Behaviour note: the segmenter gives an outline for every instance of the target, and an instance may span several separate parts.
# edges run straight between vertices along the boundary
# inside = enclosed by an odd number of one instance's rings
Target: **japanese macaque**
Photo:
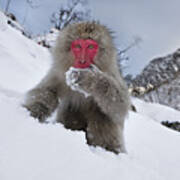
[[[26,101],[24,105],[30,112],[33,117],[38,118],[40,122],[44,122],[48,116],[50,116],[57,108],[57,117],[56,121],[62,123],[65,128],[73,130],[82,130],[86,133],[87,144],[94,146],[99,146],[115,153],[125,152],[124,138],[123,137],[124,121],[130,107],[130,102],[128,90],[118,70],[116,59],[116,49],[114,46],[110,31],[104,26],[96,22],[85,22],[81,23],[75,23],[68,26],[61,31],[57,40],[57,42],[53,52],[53,61],[52,66],[49,72],[46,76],[35,88],[28,92]]]

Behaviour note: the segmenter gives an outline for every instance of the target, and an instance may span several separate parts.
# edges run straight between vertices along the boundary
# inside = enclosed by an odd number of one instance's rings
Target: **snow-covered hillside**
[[[12,28],[6,24],[6,18],[0,13],[0,19],[5,21],[1,21],[0,28],[0,63],[1,67],[0,72],[0,85],[1,89],[5,89],[4,88],[15,91],[19,93],[32,87],[42,76],[42,72],[44,75],[49,66],[50,60],[50,55],[46,49],[42,48],[32,41],[23,36],[21,32],[16,30]]]
[[[153,59],[144,69],[140,74],[136,76],[136,78],[132,80],[132,83],[134,87],[143,87],[147,89],[149,85],[153,87],[144,94],[139,96],[139,98],[143,99],[149,102],[154,102],[169,106],[178,110],[180,110],[180,49],[177,49],[175,52],[164,57],[161,57]]]
[[[93,148],[86,145],[84,134],[83,132],[74,132],[67,130],[60,124],[48,123],[50,124],[41,124],[36,120],[29,116],[29,113],[21,105],[25,96],[26,91],[34,86],[44,75],[47,71],[50,65],[51,57],[47,49],[37,45],[32,41],[26,38],[19,32],[6,24],[6,18],[0,13],[1,24],[0,22],[0,110],[1,114],[0,123],[0,180],[93,180],[167,180],[180,180],[180,133],[162,126],[159,122],[166,120],[176,121],[180,120],[180,112],[158,104],[149,104],[136,99],[132,99],[138,111],[138,113],[130,112],[125,125],[125,134],[126,146],[128,153],[117,155],[99,148]],[[54,117],[50,117],[48,121],[53,121]]]

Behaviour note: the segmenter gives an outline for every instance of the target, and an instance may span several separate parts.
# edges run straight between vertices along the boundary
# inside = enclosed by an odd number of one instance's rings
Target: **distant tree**
[[[36,1],[34,0],[26,0],[26,4],[27,2],[28,6],[26,6],[26,9],[25,14],[23,20],[21,24],[24,26],[25,23],[27,19],[29,12],[30,7],[32,9],[34,9],[40,7],[40,5],[39,1],[40,1],[42,0],[38,0],[38,3],[37,0]]]
[[[7,2],[5,8],[5,13],[8,13],[11,1],[12,0],[7,0]]]
[[[26,1],[29,5],[31,8],[37,8],[41,6],[40,2],[43,0],[26,0]]]
[[[90,19],[90,11],[89,9],[85,7],[87,5],[88,1],[86,0],[69,0],[67,6],[62,6],[58,12],[53,13],[51,19],[51,23],[54,24],[54,27],[59,30],[63,29],[65,27],[69,24],[73,22],[77,22]]]
[[[132,83],[133,80],[133,76],[131,74],[127,74],[124,78],[126,82],[126,83],[128,86],[129,87]]]
[[[121,55],[125,53],[131,49],[132,48],[138,45],[140,45],[138,44],[142,42],[142,38],[139,36],[135,36],[132,42],[125,48],[119,51],[119,55]]]

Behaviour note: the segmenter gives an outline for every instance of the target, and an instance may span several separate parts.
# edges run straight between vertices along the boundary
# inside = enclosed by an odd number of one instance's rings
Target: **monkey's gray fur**
[[[68,26],[60,32],[53,54],[53,63],[49,72],[46,76],[35,88],[28,92],[27,99],[24,105],[30,112],[33,117],[38,118],[40,122],[44,122],[47,117],[58,107],[57,122],[63,123],[65,127],[74,130],[83,130],[86,134],[87,144],[95,146],[100,146],[116,153],[125,152],[124,139],[123,137],[124,121],[130,107],[130,101],[127,88],[118,70],[116,59],[117,59],[116,52],[112,39],[110,31],[106,27],[95,22],[86,22],[82,23],[76,23]],[[72,71],[70,75],[71,76],[75,77],[76,86],[91,95],[86,98],[82,92],[72,90],[73,82],[68,86],[66,82],[65,74],[73,64],[74,60],[73,56],[70,50],[71,42],[77,39],[94,39],[99,45],[99,49],[94,61],[94,65],[90,68],[77,71]]]

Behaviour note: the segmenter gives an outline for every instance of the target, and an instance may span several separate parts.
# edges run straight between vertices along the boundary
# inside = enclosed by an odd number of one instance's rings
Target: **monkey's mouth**
[[[78,60],[80,61],[75,62],[74,67],[77,68],[89,68],[92,63],[93,62],[88,61],[84,59],[82,60]]]
[[[86,62],[86,60],[82,59],[84,60],[80,60],[79,63],[81,64],[85,64]]]

